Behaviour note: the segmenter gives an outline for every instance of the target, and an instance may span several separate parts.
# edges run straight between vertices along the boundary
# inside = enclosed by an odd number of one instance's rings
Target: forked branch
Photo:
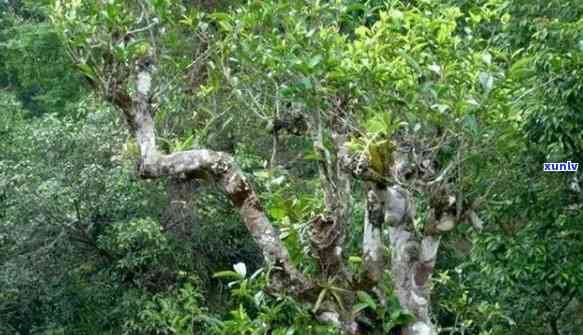
[[[158,151],[156,143],[155,125],[150,101],[151,91],[151,74],[145,65],[137,75],[137,90],[131,97],[124,92],[115,94],[109,99],[122,110],[140,149],[140,161],[137,169],[142,178],[156,178],[168,176],[177,176],[189,178],[200,178],[214,181],[219,185],[239,211],[244,222],[254,239],[263,252],[265,260],[274,267],[271,285],[272,290],[287,291],[296,295],[301,295],[311,288],[312,284],[297,270],[291,262],[287,251],[264,211],[251,184],[243,174],[231,156],[225,153],[202,149],[185,151],[169,154],[163,154]]]

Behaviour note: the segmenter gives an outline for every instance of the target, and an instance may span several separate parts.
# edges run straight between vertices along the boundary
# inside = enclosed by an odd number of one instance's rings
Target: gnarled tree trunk
[[[437,333],[430,317],[430,280],[435,263],[441,234],[452,229],[457,219],[470,215],[456,215],[456,199],[443,187],[427,187],[433,183],[422,182],[425,191],[431,197],[429,214],[423,233],[416,231],[413,225],[415,214],[414,199],[399,180],[404,176],[402,169],[406,164],[398,157],[384,157],[386,167],[381,170],[368,168],[366,158],[353,164],[345,144],[348,140],[346,101],[338,99],[329,124],[333,149],[333,153],[323,146],[322,121],[318,111],[313,130],[314,147],[321,155],[319,170],[325,197],[326,211],[312,221],[312,242],[320,269],[319,280],[330,282],[344,290],[341,302],[327,301],[318,316],[322,320],[331,321],[340,325],[346,335],[359,334],[358,325],[350,308],[355,302],[356,290],[363,289],[376,293],[380,303],[384,304],[386,300],[378,286],[382,281],[385,267],[383,229],[389,228],[391,253],[391,270],[396,294],[402,307],[414,315],[415,321],[403,329],[405,335],[433,335]],[[203,149],[190,150],[165,155],[158,151],[151,102],[151,81],[150,66],[146,63],[142,64],[136,77],[137,90],[131,95],[122,90],[110,92],[109,99],[122,110],[140,150],[139,173],[142,178],[170,177],[175,181],[191,182],[195,178],[213,180],[220,186],[238,210],[249,231],[262,251],[266,262],[273,267],[270,289],[313,300],[318,290],[316,283],[308,279],[291,263],[288,253],[262,207],[252,186],[229,154]],[[365,278],[355,279],[345,266],[343,248],[351,217],[351,177],[363,179],[366,184],[366,205],[363,247]],[[411,186],[415,181],[407,181]]]
[[[420,237],[416,234],[413,225],[415,213],[414,203],[409,192],[399,186],[393,186],[386,189],[385,219],[389,227],[391,254],[391,270],[395,292],[402,307],[415,316],[415,321],[403,328],[404,335],[432,335],[438,334],[430,318],[430,293],[429,281],[433,271],[440,239],[431,235]]]

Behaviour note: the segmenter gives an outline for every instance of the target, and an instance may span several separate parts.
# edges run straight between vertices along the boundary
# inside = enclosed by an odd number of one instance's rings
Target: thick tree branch
[[[113,97],[113,102],[122,109],[139,147],[141,155],[138,170],[141,177],[146,178],[156,178],[168,176],[174,177],[199,178],[209,179],[217,182],[239,211],[244,222],[258,245],[261,249],[267,262],[274,267],[272,284],[272,289],[286,291],[300,295],[313,286],[292,264],[287,251],[264,211],[252,186],[237,165],[232,157],[225,153],[204,149],[184,151],[166,155],[159,152],[156,145],[155,125],[151,109],[150,99],[151,76],[145,65],[137,75],[137,90],[131,98],[131,104],[126,103],[127,98],[119,99],[119,94]],[[125,102],[120,105],[118,101]]]
[[[347,154],[345,144],[348,134],[346,126],[341,118],[344,112],[341,105],[341,99],[339,99],[335,115],[332,119],[329,119],[333,149],[331,153],[324,145],[323,123],[319,110],[314,114],[314,126],[312,132],[314,149],[320,154],[321,158],[318,162],[321,184],[324,191],[325,199],[326,213],[317,217],[312,223],[312,247],[316,251],[321,273],[322,278],[341,277],[351,282],[351,275],[344,266],[343,248],[352,210],[351,195],[351,184],[350,175],[343,169],[340,158]]]

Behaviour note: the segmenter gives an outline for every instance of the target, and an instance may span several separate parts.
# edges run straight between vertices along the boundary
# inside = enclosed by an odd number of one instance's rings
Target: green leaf
[[[404,16],[403,12],[400,11],[395,9],[391,9],[389,12],[389,16],[394,19],[397,20],[403,20],[405,16]]]
[[[172,151],[183,151],[183,150],[191,148],[193,145],[193,143],[194,135],[191,135],[182,141],[178,141]]]
[[[323,58],[322,55],[319,54],[313,57],[312,57],[308,63],[309,67],[313,69],[314,68],[321,62]]]
[[[343,302],[340,296],[337,291],[338,290],[331,290],[330,292],[335,299],[338,305],[343,312],[345,310]]]
[[[401,310],[396,310],[398,311],[394,311],[391,315],[391,321],[392,319],[395,324],[401,325],[408,324],[412,322],[416,319],[414,315],[408,312]]]
[[[423,71],[418,62],[405,51],[401,49],[400,49],[396,52],[402,57],[412,66],[416,73],[420,74],[424,72]]]
[[[351,153],[356,153],[364,151],[366,148],[366,143],[365,143],[361,140],[357,138],[351,138],[349,142],[345,143],[345,145]]]
[[[77,65],[82,72],[88,77],[93,80],[95,80],[96,76],[94,69],[89,65],[85,63],[81,64],[79,64]]]
[[[271,208],[270,207],[269,212],[270,216],[276,221],[279,221],[286,217],[287,213],[286,209],[282,207],[276,206]]]
[[[363,310],[369,307],[369,304],[365,303],[359,303],[353,306],[353,315],[360,313]]]
[[[386,124],[384,119],[380,114],[376,114],[375,116],[367,120],[365,124],[365,129],[366,127],[367,132],[374,134],[375,133],[382,133],[386,131]]]
[[[313,88],[313,84],[311,80],[308,78],[303,78],[299,83],[302,88],[306,90],[311,90]]]
[[[451,108],[446,104],[435,104],[431,106],[431,108],[436,109],[442,114],[443,114]]]
[[[509,78],[516,80],[523,80],[527,77],[534,74],[533,57],[526,57],[517,61],[513,64],[508,72]]]
[[[213,278],[227,278],[242,279],[243,277],[238,273],[234,271],[226,270],[228,271],[222,271],[218,272],[213,275]]]
[[[320,306],[324,299],[328,290],[325,287],[320,293],[317,300],[315,306],[314,304],[313,312],[315,313],[319,310]]]
[[[378,309],[377,308],[376,302],[374,300],[369,294],[364,291],[357,291],[357,295],[360,301],[361,301],[364,303],[365,303],[374,310]]]

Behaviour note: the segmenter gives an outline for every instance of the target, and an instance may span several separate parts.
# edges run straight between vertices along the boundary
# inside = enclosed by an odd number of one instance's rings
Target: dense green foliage
[[[135,171],[137,148],[115,108],[105,102],[95,83],[112,73],[128,75],[140,58],[154,53],[160,75],[153,79],[161,86],[156,121],[164,152],[203,147],[230,152],[257,187],[258,195],[298,268],[308,275],[317,272],[308,234],[311,220],[325,205],[317,167],[319,157],[306,133],[307,123],[319,122],[312,111],[332,109],[339,96],[349,96],[356,130],[350,141],[350,151],[369,155],[375,170],[381,173],[389,136],[403,128],[444,147],[437,160],[462,162],[454,178],[457,193],[478,208],[485,227],[479,233],[462,224],[442,242],[433,283],[432,313],[443,334],[583,334],[583,197],[581,172],[545,173],[543,162],[583,162],[583,2],[577,0],[317,1],[121,1],[6,1],[0,2],[0,334],[315,334],[340,334],[335,327],[316,320],[318,307],[264,291],[271,270],[262,263],[261,254],[226,197],[208,184],[193,183],[186,191],[195,193],[193,202],[185,202],[172,180],[140,180]],[[354,312],[361,323],[381,334],[392,334],[412,317],[398,305],[389,276],[382,285],[389,301],[385,309],[367,293],[359,290]],[[350,266],[356,274],[363,269],[358,247],[362,239],[364,203],[361,183],[355,183],[352,196],[354,208],[347,246]],[[320,301],[336,299],[342,288],[321,282]],[[130,44],[122,36],[137,25],[156,28],[134,31]],[[455,141],[444,144],[439,141],[442,133],[454,134]],[[426,199],[420,199],[420,217],[424,217]],[[112,68],[108,55],[125,67]],[[283,119],[287,132],[274,130]]]

